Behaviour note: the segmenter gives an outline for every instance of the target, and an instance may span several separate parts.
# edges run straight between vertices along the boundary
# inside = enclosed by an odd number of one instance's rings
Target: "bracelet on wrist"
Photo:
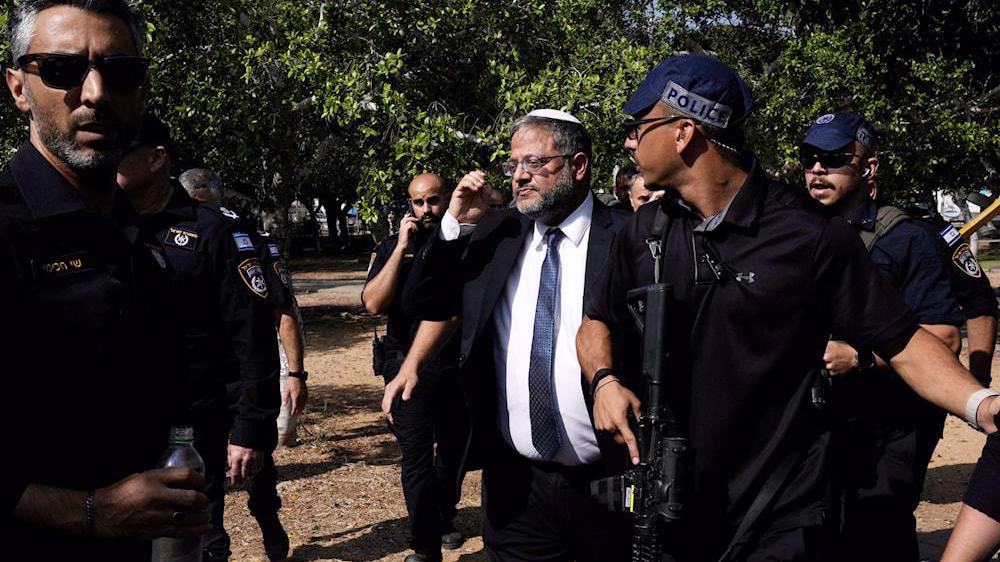
[[[592,400],[596,394],[596,391],[600,382],[607,377],[613,376],[612,370],[608,368],[603,368],[596,371],[594,376],[590,382],[589,389]]]
[[[594,396],[596,399],[596,394],[603,388],[613,383],[621,383],[617,378],[612,376],[603,380],[601,384],[595,389]]]
[[[308,372],[304,370],[300,371],[289,371],[288,374],[289,377],[296,378],[302,380],[303,382],[307,381],[308,377]]]

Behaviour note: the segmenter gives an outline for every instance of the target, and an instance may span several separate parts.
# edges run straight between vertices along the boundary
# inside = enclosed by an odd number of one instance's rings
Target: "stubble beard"
[[[575,186],[572,175],[572,170],[567,166],[560,173],[558,180],[547,193],[539,193],[540,197],[530,201],[522,201],[516,198],[516,208],[523,214],[531,219],[548,224],[552,222],[546,219],[554,217],[565,217],[575,209],[576,201]]]
[[[100,149],[84,150],[75,141],[73,129],[66,131],[61,131],[53,124],[57,119],[50,113],[40,109],[29,89],[25,87],[25,92],[31,108],[32,120],[42,143],[51,154],[75,173],[82,176],[107,175],[115,172],[124,154],[124,149],[120,146],[111,146]]]

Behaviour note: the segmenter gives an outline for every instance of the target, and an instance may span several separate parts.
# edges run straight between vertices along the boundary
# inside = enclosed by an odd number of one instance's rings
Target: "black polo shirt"
[[[956,228],[936,214],[918,219],[917,224],[928,231],[936,240],[940,258],[945,262],[953,293],[965,318],[969,319],[986,316],[997,316],[998,306],[996,295],[985,272],[972,252],[968,242],[962,237]]]
[[[267,250],[256,239],[256,232],[215,205],[196,202],[178,186],[164,210],[142,219],[151,236],[161,244],[164,257],[172,272],[172,308],[180,327],[194,423],[217,423],[227,415],[227,382],[239,381],[231,438],[234,444],[258,450],[273,451],[277,438],[276,419],[280,405],[278,375],[279,369],[274,321],[266,270],[259,256]]]
[[[757,163],[722,217],[706,222],[671,195],[657,205],[644,205],[616,238],[607,268],[586,306],[587,315],[611,325],[612,333],[626,334],[625,356],[636,357],[637,335],[624,305],[627,290],[653,283],[653,261],[646,241],[658,212],[666,212],[663,279],[674,291],[668,318],[672,354],[668,400],[688,430],[694,450],[695,486],[690,548],[708,558],[724,550],[742,517],[775,468],[790,454],[800,458],[788,482],[773,503],[768,518],[773,528],[821,524],[829,510],[828,442],[824,426],[810,404],[811,385],[832,329],[852,334],[852,342],[891,358],[903,349],[918,327],[912,314],[877,273],[856,233],[842,219],[832,218],[803,191],[768,180]]]
[[[401,261],[395,295],[391,304],[385,314],[387,318],[386,339],[387,350],[405,354],[412,343],[420,324],[420,318],[408,313],[404,301],[404,295],[407,284],[410,280],[415,258],[431,240],[431,236],[437,233],[437,229],[419,229],[411,236],[411,249],[407,250]],[[398,233],[388,237],[378,244],[373,253],[367,277],[366,283],[375,278],[383,269],[388,262],[398,242]],[[438,355],[437,363],[452,364],[457,362],[459,338],[454,337]],[[447,314],[446,318],[455,314]]]
[[[0,174],[0,305],[5,319],[0,330],[0,356],[4,362],[6,404],[3,408],[11,469],[21,469],[25,482],[78,490],[97,489],[154,466],[165,447],[174,402],[176,349],[163,305],[164,275],[151,254],[152,241],[144,239],[124,196],[116,191],[112,216],[88,211],[79,193],[29,144],[24,144]],[[145,543],[91,545],[76,542],[57,534],[16,527],[4,543],[4,554],[12,559],[59,560],[125,560],[148,559],[150,545]]]

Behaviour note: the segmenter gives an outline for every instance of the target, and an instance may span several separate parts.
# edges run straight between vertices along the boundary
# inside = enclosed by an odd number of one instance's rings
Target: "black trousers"
[[[230,545],[230,538],[224,527],[224,514],[226,483],[227,452],[231,422],[231,418],[226,417],[209,421],[200,421],[195,424],[195,447],[204,460],[206,468],[206,487],[205,492],[209,499],[209,507],[212,529],[204,538],[203,545],[206,561],[227,560],[231,554]],[[248,483],[248,507],[255,518],[260,519],[275,515],[281,507],[281,500],[276,491],[277,473],[271,454],[267,454],[262,458],[258,458],[258,470]]]
[[[606,513],[590,496],[590,482],[605,476],[596,464],[574,467],[529,461],[503,445],[498,447],[495,456],[487,461],[483,474],[483,508],[485,516],[483,537],[487,554],[492,561],[509,562],[611,562],[628,560],[630,555],[629,525],[623,514]]]
[[[432,560],[441,560],[441,535],[452,530],[463,475],[459,474],[461,461],[469,430],[468,414],[460,388],[456,368],[432,366],[421,372],[419,381],[408,400],[395,403],[392,409],[394,423],[389,426],[397,439],[402,453],[401,480],[411,528],[411,547],[419,554],[424,554]]]
[[[928,464],[942,432],[945,415],[929,406],[916,416],[916,422],[909,427],[902,428],[888,424],[880,424],[874,428],[869,424],[852,427],[845,436],[847,450],[846,459],[855,466],[843,470],[847,478],[843,509],[843,526],[838,546],[840,553],[837,559],[857,561],[902,562],[915,562],[919,560],[919,553],[914,512],[918,505],[926,476]]]

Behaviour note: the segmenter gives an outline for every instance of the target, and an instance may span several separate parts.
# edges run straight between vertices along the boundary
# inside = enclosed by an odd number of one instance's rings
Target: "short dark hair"
[[[632,162],[619,169],[615,177],[614,194],[617,199],[622,203],[627,205],[631,205],[629,194],[638,172],[637,167]]]
[[[127,25],[137,53],[142,54],[145,41],[145,21],[140,10],[127,0],[22,0],[14,10],[9,22],[9,31],[12,62],[16,62],[18,58],[26,54],[31,41],[34,36],[37,17],[39,13],[49,8],[61,6],[69,6],[84,10],[117,16],[124,21]]]
[[[525,127],[536,127],[544,130],[550,134],[557,150],[561,153],[573,155],[577,153],[582,153],[586,155],[589,163],[587,175],[588,182],[593,165],[592,150],[592,138],[583,125],[569,121],[558,120],[529,114],[516,120],[511,127],[510,134],[512,138],[521,129]]]

